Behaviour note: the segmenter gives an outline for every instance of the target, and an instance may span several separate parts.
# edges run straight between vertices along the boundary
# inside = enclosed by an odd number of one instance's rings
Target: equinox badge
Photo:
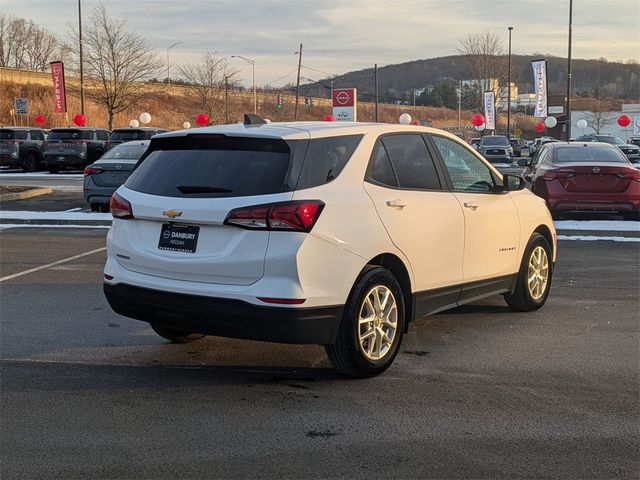
[[[182,211],[178,211],[170,209],[162,212],[162,214],[168,217],[173,218],[179,217],[182,215]]]

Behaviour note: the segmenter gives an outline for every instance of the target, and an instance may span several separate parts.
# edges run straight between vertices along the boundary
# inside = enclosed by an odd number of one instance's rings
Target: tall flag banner
[[[536,97],[535,100],[535,104],[534,117],[548,117],[547,84],[547,60],[540,60],[532,61],[532,65],[534,76],[534,85]]]
[[[496,130],[495,107],[495,93],[492,91],[485,91],[484,94],[484,105],[485,127],[486,130]]]
[[[54,92],[54,105],[56,113],[67,113],[65,78],[64,75],[64,66],[62,61],[56,61],[51,63],[50,61]]]

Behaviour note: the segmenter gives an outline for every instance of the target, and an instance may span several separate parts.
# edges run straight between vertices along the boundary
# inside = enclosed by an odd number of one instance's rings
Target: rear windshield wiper
[[[209,186],[189,185],[180,185],[175,187],[182,193],[185,194],[214,193],[232,193],[233,190],[225,188]]]

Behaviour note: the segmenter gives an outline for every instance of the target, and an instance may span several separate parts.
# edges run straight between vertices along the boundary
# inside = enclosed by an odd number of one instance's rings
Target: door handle
[[[469,208],[475,211],[479,206],[478,204],[472,201],[467,201],[469,202],[464,202],[464,207]]]
[[[399,199],[396,199],[392,200],[387,200],[386,203],[387,206],[401,210],[407,206],[403,201]]]

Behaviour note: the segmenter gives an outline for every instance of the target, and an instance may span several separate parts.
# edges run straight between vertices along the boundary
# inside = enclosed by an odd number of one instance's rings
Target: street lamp
[[[180,42],[175,42],[166,49],[167,63],[167,82],[169,86],[170,84],[170,69],[169,52],[171,49],[180,44],[182,43]]]
[[[255,64],[255,60],[250,59],[243,56],[237,55],[232,55],[231,58],[238,58],[248,63],[252,66],[253,95],[254,114],[257,114],[257,89],[256,85]]]
[[[571,138],[571,92],[572,74],[571,70],[572,62],[571,56],[572,52],[572,21],[573,1],[569,0],[569,14],[568,37],[568,62],[567,69],[568,73],[567,78],[566,107],[566,139],[568,143]]]
[[[513,27],[509,25],[508,30],[509,34],[508,51],[508,69],[507,92],[507,132],[506,134],[508,140],[510,136],[510,122],[511,100],[511,39]]]

